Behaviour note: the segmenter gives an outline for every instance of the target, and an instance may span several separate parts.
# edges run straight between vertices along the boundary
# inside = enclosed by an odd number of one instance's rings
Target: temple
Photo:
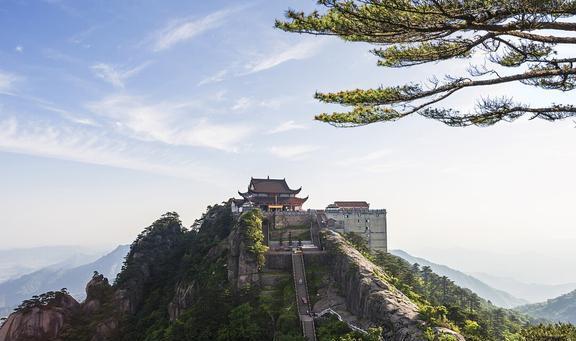
[[[302,205],[307,201],[308,197],[304,198],[295,197],[302,189],[291,189],[288,185],[285,179],[270,179],[269,177],[265,179],[251,178],[247,192],[238,192],[242,197],[242,199],[232,199],[232,210],[240,212],[248,208],[259,208],[265,211],[298,211],[302,210]]]

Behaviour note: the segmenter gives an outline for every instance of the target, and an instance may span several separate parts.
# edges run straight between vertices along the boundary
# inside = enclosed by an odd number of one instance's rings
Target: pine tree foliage
[[[466,75],[448,75],[441,79],[435,78],[420,84],[410,84],[372,89],[359,89],[329,93],[316,93],[315,97],[321,101],[350,107],[350,111],[318,114],[315,119],[340,127],[360,126],[378,122],[393,121],[415,114],[439,121],[451,126],[489,126],[501,121],[512,121],[523,116],[553,121],[576,116],[576,106],[571,104],[553,103],[543,106],[534,106],[516,101],[510,97],[480,98],[472,112],[463,112],[441,105],[448,97],[461,94],[464,89],[481,88],[505,84],[519,83],[545,90],[572,91],[576,86],[576,57],[559,52],[576,43],[576,23],[572,18],[576,13],[576,0],[319,0],[318,4],[322,9],[307,14],[301,11],[288,10],[284,21],[276,20],[276,27],[286,31],[319,35],[337,36],[347,41],[366,42],[376,46],[370,51],[377,57],[379,66],[391,68],[407,68],[426,63],[458,59],[468,59],[475,55],[482,55],[485,63],[470,66]]]

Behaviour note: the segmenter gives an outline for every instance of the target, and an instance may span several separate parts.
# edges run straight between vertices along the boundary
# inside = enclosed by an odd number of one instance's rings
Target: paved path
[[[298,313],[302,324],[303,333],[305,338],[310,341],[315,341],[316,339],[314,323],[314,319],[309,315],[311,311],[307,289],[307,285],[306,281],[303,255],[300,251],[292,254],[293,275],[297,302]]]

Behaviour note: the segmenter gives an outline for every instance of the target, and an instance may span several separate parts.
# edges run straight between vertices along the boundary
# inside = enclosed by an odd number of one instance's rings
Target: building
[[[268,176],[266,179],[252,178],[249,184],[246,192],[237,191],[243,199],[231,199],[231,207],[234,212],[241,212],[247,209],[255,208],[259,208],[265,211],[298,211],[302,210],[302,205],[307,201],[308,197],[304,198],[300,198],[295,196],[301,192],[301,187],[298,189],[291,189],[288,185],[285,179],[270,179]]]
[[[369,203],[368,203],[364,201],[335,201],[334,203],[327,206],[326,210],[331,210],[350,209],[369,209]]]
[[[341,233],[354,232],[364,237],[371,249],[379,250],[387,252],[387,232],[386,209],[370,209],[369,203],[362,201],[337,201],[327,206],[324,212],[327,219],[327,224],[329,228]]]

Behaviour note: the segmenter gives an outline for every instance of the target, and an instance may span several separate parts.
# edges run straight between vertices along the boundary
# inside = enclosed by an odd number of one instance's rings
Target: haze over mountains
[[[40,269],[49,266],[58,264],[62,267],[71,267],[88,263],[103,255],[105,251],[98,248],[92,248],[80,246],[43,246],[41,247],[10,249],[6,249],[0,250],[0,282],[20,276]]]
[[[419,257],[415,257],[402,250],[392,250],[391,253],[406,260],[412,264],[417,263],[421,266],[428,266],[436,273],[442,276],[446,276],[453,281],[459,286],[470,289],[484,299],[489,300],[495,305],[505,308],[510,308],[522,305],[528,303],[528,301],[524,299],[516,297],[504,291],[496,289],[476,278],[459,271],[446,266],[434,263]]]
[[[84,258],[82,255],[54,264],[48,266],[28,274],[15,278],[0,283],[0,316],[4,316],[10,313],[14,307],[18,306],[22,301],[31,297],[48,291],[59,290],[62,288],[67,288],[72,296],[79,300],[83,300],[85,295],[85,288],[86,284],[91,277],[94,271],[98,271],[108,278],[113,281],[116,275],[120,270],[122,266],[124,258],[130,246],[124,245],[118,247],[111,252],[91,262],[79,266],[72,260],[79,261]],[[67,250],[56,249],[55,255],[48,256],[45,259],[53,259],[57,256],[61,256]],[[50,255],[50,251],[45,254]]]
[[[574,259],[576,259],[576,239],[568,238],[557,238],[546,243],[554,248],[543,248],[542,241],[538,244],[525,240],[517,243],[511,239],[501,238],[491,247],[479,245],[475,247],[461,246],[452,248],[449,241],[444,244],[438,244],[426,246],[410,245],[402,243],[402,249],[411,251],[410,253],[438,263],[446,265],[454,269],[461,269],[470,274],[484,273],[503,278],[511,278],[524,283],[536,283],[550,285],[562,285],[568,283],[576,283],[576,272],[565,270],[574,267]]]
[[[500,277],[484,273],[473,273],[472,275],[493,287],[507,292],[517,297],[521,297],[532,303],[537,303],[542,302],[548,299],[560,296],[570,292],[576,288],[576,283],[571,283],[552,285],[554,284],[526,283],[512,278]]]

